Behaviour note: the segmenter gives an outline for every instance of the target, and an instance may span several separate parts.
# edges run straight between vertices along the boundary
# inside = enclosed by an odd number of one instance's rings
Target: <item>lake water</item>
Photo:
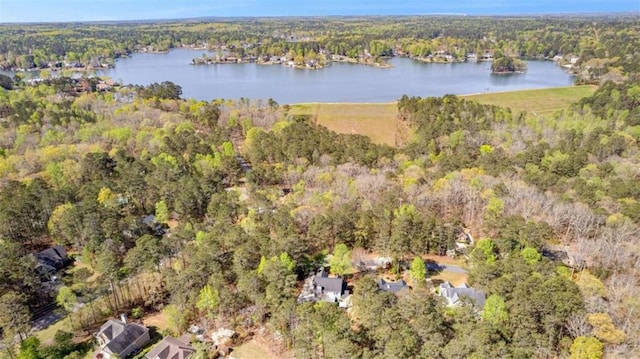
[[[118,60],[115,68],[98,72],[98,75],[107,75],[126,84],[137,84],[146,85],[154,82],[171,81],[183,87],[183,97],[209,100],[218,98],[233,99],[243,98],[262,99],[272,98],[281,104],[307,102],[389,102],[397,100],[404,94],[411,96],[441,96],[445,94],[466,94],[568,86],[573,83],[573,76],[551,61],[529,61],[526,74],[493,75],[490,71],[490,63],[427,64],[405,58],[394,58],[390,60],[393,68],[380,68],[356,64],[332,63],[329,67],[318,70],[292,69],[279,65],[238,64],[190,65],[192,58],[201,56],[202,51],[178,49],[165,54],[135,54],[130,57]]]

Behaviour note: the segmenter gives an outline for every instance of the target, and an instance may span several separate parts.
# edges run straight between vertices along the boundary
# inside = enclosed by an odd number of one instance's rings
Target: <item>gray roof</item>
[[[45,264],[54,268],[59,269],[63,267],[68,258],[66,251],[63,246],[57,245],[58,246],[51,247],[35,254],[38,263]]]
[[[322,269],[314,278],[314,280],[316,287],[321,287],[323,292],[339,292],[340,294],[344,293],[347,289],[347,284],[343,279],[339,277],[329,278],[326,272]]]
[[[393,293],[397,293],[405,289],[409,289],[407,284],[404,280],[400,279],[399,281],[395,282],[388,282],[381,278],[380,278],[376,281],[377,283],[379,288],[384,291],[388,291]]]
[[[483,308],[485,303],[486,297],[484,293],[471,287],[468,287],[466,283],[462,283],[462,284],[454,288],[449,282],[445,282],[440,285],[440,295],[448,300],[449,304],[454,305],[460,301],[461,297],[467,297],[473,300],[479,308]]]
[[[153,214],[149,214],[149,215],[143,217],[141,221],[145,224],[149,226],[151,226],[155,224],[156,222],[155,217]]]
[[[113,353],[120,354],[143,335],[148,332],[148,328],[135,323],[128,323],[126,324],[119,320],[110,320],[101,326],[97,336],[104,336],[107,342],[105,346],[106,349]]]
[[[195,352],[195,350],[191,345],[180,340],[172,337],[166,337],[152,348],[153,349],[146,354],[146,359],[185,359]]]

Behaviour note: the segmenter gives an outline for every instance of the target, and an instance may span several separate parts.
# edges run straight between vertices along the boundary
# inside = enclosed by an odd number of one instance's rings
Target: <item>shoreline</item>
[[[282,65],[292,68],[310,70],[317,70],[329,67],[331,63],[342,63],[363,65],[386,69],[395,67],[388,62],[380,63],[374,62],[360,61],[357,59],[348,58],[333,60],[335,59],[328,59],[326,65],[313,67],[300,65],[290,66],[281,62],[240,61],[236,62],[192,62],[197,58],[193,58],[189,65],[197,66],[204,65],[239,65],[253,63],[260,65]],[[13,74],[24,73],[32,73],[44,70],[57,71],[67,71],[86,72],[108,70],[116,67],[119,58],[114,58],[114,62],[110,64],[106,68],[102,67],[99,68],[86,66],[70,68],[53,68],[49,67],[43,68],[21,69],[0,69],[0,71]],[[492,60],[476,59],[478,60],[469,60],[468,58],[447,60],[434,60],[439,57],[426,58],[401,54],[385,59],[393,59],[394,57],[405,58],[421,63],[446,65],[451,64],[492,62]],[[178,47],[167,50],[137,50],[120,58],[129,58],[137,54],[167,54],[175,50],[186,51],[212,51],[205,48]],[[496,75],[509,74],[518,74],[527,72],[526,71],[491,72]],[[524,59],[523,61],[553,61],[548,58],[536,59]],[[573,68],[572,66],[563,65],[556,62],[558,66],[569,70]]]

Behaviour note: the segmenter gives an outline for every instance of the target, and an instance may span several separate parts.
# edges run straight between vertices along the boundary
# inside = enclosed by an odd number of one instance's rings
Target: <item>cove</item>
[[[561,67],[550,61],[528,61],[526,73],[495,75],[491,74],[489,62],[442,64],[422,63],[411,59],[395,57],[390,60],[392,68],[380,68],[359,64],[333,63],[328,67],[317,70],[294,69],[278,65],[238,64],[190,65],[191,59],[202,55],[202,51],[176,49],[164,54],[137,54],[118,60],[114,69],[97,71],[98,76],[105,75],[126,84],[147,85],[154,82],[171,81],[183,87],[183,97],[202,100],[251,98],[256,99],[273,99],[282,104],[310,102],[353,102],[357,103],[397,101],[404,94],[411,96],[441,96],[447,94],[461,95],[465,94],[572,86],[574,78]]]

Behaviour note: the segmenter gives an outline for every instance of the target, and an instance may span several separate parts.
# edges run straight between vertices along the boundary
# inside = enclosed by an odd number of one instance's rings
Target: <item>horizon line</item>
[[[431,16],[454,17],[506,17],[510,16],[519,17],[544,16],[554,17],[575,16],[579,16],[594,17],[607,15],[622,16],[636,16],[640,17],[640,11],[598,11],[576,12],[572,11],[562,12],[552,12],[510,13],[480,14],[475,14],[451,12],[440,12],[413,14],[358,14],[342,15],[338,14],[326,15],[250,15],[216,16],[181,17],[175,18],[167,17],[142,19],[114,19],[92,20],[45,21],[18,21],[0,22],[0,26],[5,25],[42,24],[114,23],[162,22],[174,21],[179,22],[183,21],[225,19],[254,19],[267,18],[271,19],[286,18],[351,18],[374,17],[426,17]]]

